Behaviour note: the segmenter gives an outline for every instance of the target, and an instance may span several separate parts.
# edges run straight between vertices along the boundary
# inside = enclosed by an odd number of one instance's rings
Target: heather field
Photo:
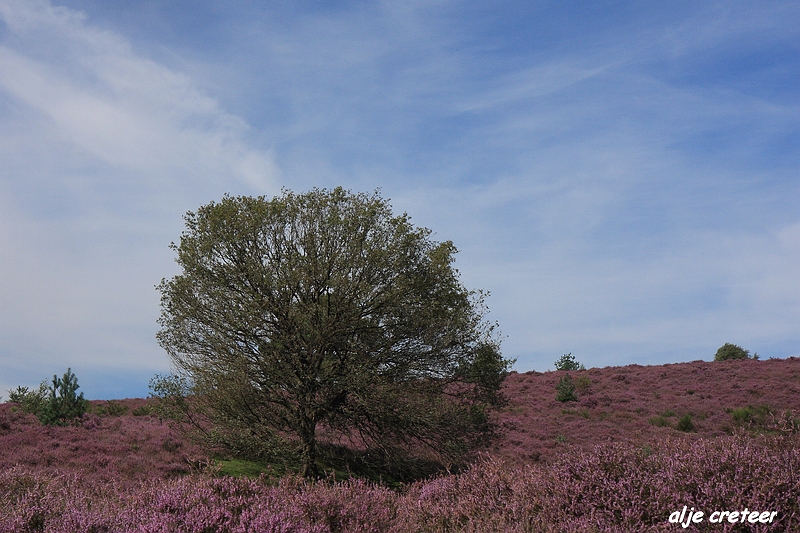
[[[556,385],[564,372],[511,374],[504,385],[508,403],[497,415],[499,439],[466,470],[392,487],[359,479],[313,482],[269,472],[250,477],[225,475],[235,463],[221,463],[149,413],[145,399],[95,403],[77,427],[45,427],[10,404],[0,404],[0,532],[382,532],[507,531],[511,532],[800,531],[800,449],[795,416],[800,415],[800,359],[699,362],[647,367],[635,366],[572,371],[578,401],[556,402]],[[705,512],[695,523],[669,523],[669,515],[684,508]],[[719,524],[709,521],[714,511],[730,511]]]
[[[578,401],[561,403],[555,400],[555,388],[563,372],[512,374],[506,379],[504,391],[510,403],[499,415],[497,420],[504,434],[492,451],[513,461],[553,458],[566,447],[587,449],[599,443],[626,441],[641,445],[662,437],[678,436],[689,439],[722,437],[747,428],[751,434],[764,427],[771,419],[769,412],[777,413],[790,409],[800,414],[800,358],[764,360],[736,360],[716,362],[698,362],[650,366],[631,365],[569,372],[576,385]],[[694,428],[690,431],[679,431],[675,426],[688,415]]]

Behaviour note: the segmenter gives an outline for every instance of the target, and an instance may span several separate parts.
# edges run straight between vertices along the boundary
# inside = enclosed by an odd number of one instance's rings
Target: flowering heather
[[[0,409],[0,471],[17,466],[44,473],[75,473],[100,483],[116,482],[121,484],[159,477],[167,477],[189,473],[194,465],[209,459],[207,453],[191,443],[184,441],[176,431],[157,419],[146,416],[100,416],[90,413],[85,414],[78,425],[59,427],[41,425],[34,415],[25,413],[8,404],[1,404]],[[144,400],[133,400],[125,402],[134,407],[143,404]]]
[[[675,531],[667,516],[684,505],[707,510],[777,510],[776,521],[770,525],[728,526],[701,523],[687,531],[796,531],[800,526],[800,452],[796,446],[785,446],[788,436],[760,442],[741,437],[724,437],[713,440],[664,439],[646,451],[626,443],[608,444],[562,456],[549,465],[538,464],[513,467],[498,460],[486,460],[463,473],[417,482],[398,492],[359,480],[336,483],[313,482],[287,477],[274,486],[265,479],[252,480],[195,475],[169,480],[154,480],[124,489],[114,484],[100,486],[77,475],[45,475],[15,467],[0,473],[0,498],[8,504],[0,513],[0,533],[39,531],[61,533],[94,531],[216,533],[273,532],[443,532],[448,531],[569,532],[611,531],[638,532]]]
[[[361,480],[309,482],[295,477],[247,479],[215,477],[215,469],[201,469],[211,458],[157,419],[141,415],[145,400],[123,400],[127,410],[98,402],[76,427],[42,427],[33,416],[0,404],[0,533],[55,532],[225,533],[252,532],[533,532],[552,533],[698,531],[800,531],[800,452],[797,415],[800,410],[800,359],[773,361],[737,361],[597,369],[573,372],[580,400],[566,404],[556,401],[556,385],[563,372],[512,374],[504,385],[509,405],[495,419],[505,432],[483,459],[464,472],[411,483],[397,491]],[[697,523],[684,528],[668,521],[670,514],[685,507],[706,511],[776,511],[772,524]],[[678,420],[691,414],[694,432],[678,431]],[[665,425],[651,422],[660,416]]]
[[[685,439],[712,438],[732,434],[741,428],[757,434],[758,427],[738,427],[730,411],[751,406],[768,406],[775,414],[790,409],[800,414],[800,358],[775,360],[737,360],[717,362],[698,362],[651,366],[608,367],[569,372],[576,384],[582,382],[587,384],[577,390],[578,402],[556,402],[556,386],[566,371],[513,373],[506,379],[503,392],[509,404],[494,417],[503,432],[490,451],[510,461],[550,460],[564,447],[590,448],[599,443],[628,441],[643,445],[656,438],[679,435]],[[682,432],[676,428],[684,415],[690,415],[694,428],[693,432]]]

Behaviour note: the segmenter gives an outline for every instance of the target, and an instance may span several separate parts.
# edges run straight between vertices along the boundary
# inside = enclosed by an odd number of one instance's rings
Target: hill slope
[[[657,366],[631,366],[599,368],[568,372],[578,386],[582,380],[586,388],[577,391],[578,402],[556,402],[556,385],[566,371],[511,373],[503,386],[509,404],[495,417],[504,433],[491,450],[508,459],[528,461],[551,459],[567,445],[585,449],[606,441],[630,441],[643,445],[656,438],[668,435],[712,438],[739,430],[760,431],[770,426],[771,416],[791,408],[800,414],[800,358],[679,363]],[[686,433],[675,428],[684,415],[690,415],[694,430]]]
[[[508,461],[521,463],[552,460],[561,452],[571,449],[587,450],[600,443],[626,441],[642,446],[668,435],[691,439],[716,437],[738,431],[758,432],[770,428],[771,415],[790,409],[800,414],[800,358],[782,360],[707,362],[697,362],[652,366],[631,365],[569,372],[579,386],[577,402],[556,402],[556,385],[565,372],[545,372],[511,373],[503,386],[508,404],[494,416],[501,434],[488,452]],[[33,415],[21,413],[11,404],[0,404],[0,471],[17,465],[45,472],[74,472],[120,483],[182,475],[200,466],[209,459],[206,453],[152,416],[132,416],[147,400],[131,399],[116,402],[117,417],[109,414],[109,402],[93,402],[93,412],[85,416],[82,425],[75,427],[42,427]],[[690,415],[694,430],[690,432],[679,431],[676,426],[683,415]]]

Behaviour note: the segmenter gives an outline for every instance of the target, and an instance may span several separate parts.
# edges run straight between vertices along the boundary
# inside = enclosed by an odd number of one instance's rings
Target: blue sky
[[[71,366],[89,399],[146,396],[149,377],[170,371],[167,356],[155,341],[159,281],[178,272],[168,245],[181,235],[184,213],[228,193],[272,196],[285,187],[297,191],[341,185],[355,191],[381,190],[395,208],[458,246],[457,266],[467,287],[489,290],[490,318],[501,324],[504,355],[517,358],[516,370],[547,370],[568,351],[587,366],[660,364],[711,358],[722,343],[734,342],[766,358],[800,355],[800,6],[795,2],[284,2],[0,0],[0,396],[18,385],[31,386]]]

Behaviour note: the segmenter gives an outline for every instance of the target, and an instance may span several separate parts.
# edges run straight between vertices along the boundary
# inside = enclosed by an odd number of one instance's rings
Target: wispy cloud
[[[3,36],[0,49],[0,155],[4,163],[0,172],[0,284],[2,327],[0,350],[3,367],[28,376],[44,369],[61,372],[60,366],[137,367],[164,368],[163,358],[153,341],[158,304],[153,285],[171,270],[166,245],[180,233],[180,214],[233,188],[258,193],[276,193],[280,174],[269,147],[255,145],[253,132],[245,121],[224,111],[213,98],[201,92],[187,76],[136,54],[125,38],[91,25],[82,14],[41,1],[0,1]]]
[[[167,172],[179,173],[177,177],[193,172],[209,175],[214,172],[232,175],[256,187],[274,186],[277,169],[269,157],[246,146],[243,141],[249,133],[244,121],[221,110],[214,99],[200,93],[187,77],[136,55],[124,38],[86,24],[82,17],[65,8],[54,8],[42,2],[9,2],[2,3],[2,14],[8,31],[14,35],[13,44],[0,47],[0,68],[4,93],[50,121],[55,134],[93,158],[112,166],[139,173],[138,179],[162,180]]]

